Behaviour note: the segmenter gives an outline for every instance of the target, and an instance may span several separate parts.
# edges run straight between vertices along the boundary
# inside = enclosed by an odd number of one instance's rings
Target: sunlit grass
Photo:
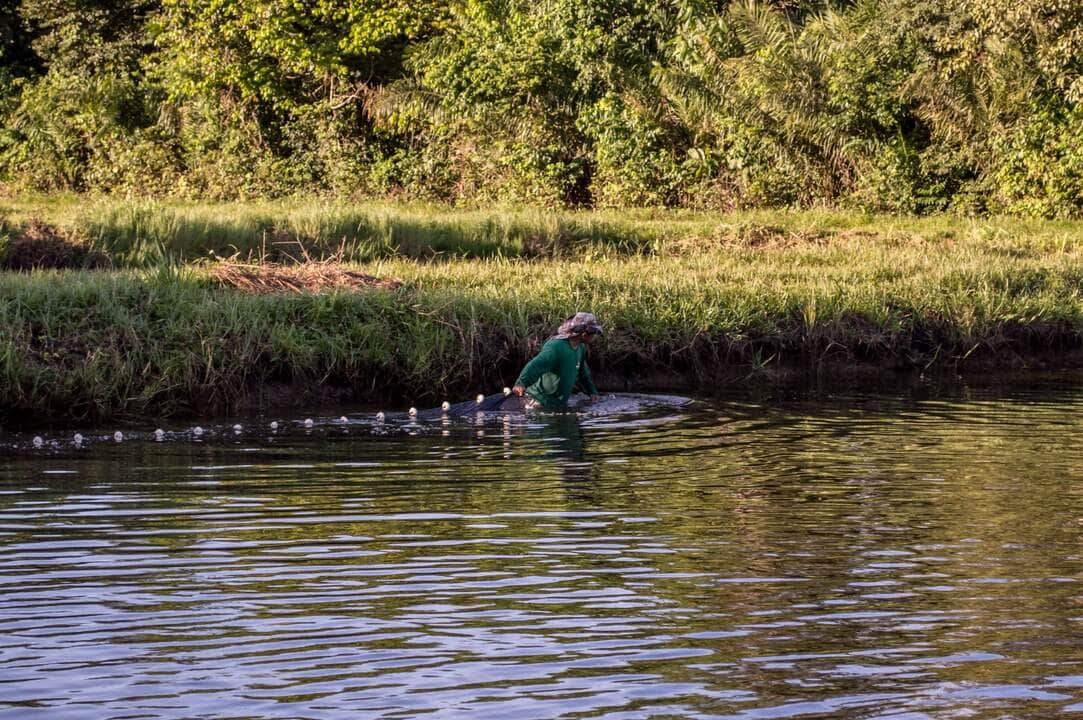
[[[838,239],[924,245],[930,243],[977,243],[993,248],[1047,252],[1070,249],[1083,240],[1083,221],[1044,221],[1013,218],[970,219],[951,216],[914,217],[869,215],[825,210],[736,212],[723,214],[663,210],[562,212],[525,208],[454,208],[438,205],[377,202],[347,203],[313,200],[231,203],[205,203],[68,196],[14,198],[0,201],[0,209],[11,226],[35,217],[72,232],[111,258],[117,267],[147,267],[211,257],[235,256],[276,260],[333,257],[354,263],[398,256],[421,259],[456,257],[613,257],[634,254],[663,254],[698,252],[717,246],[820,242]]]
[[[0,407],[6,415],[32,414],[38,418],[222,410],[255,401],[277,382],[309,389],[314,402],[323,387],[342,387],[354,400],[406,396],[415,401],[465,397],[510,383],[522,362],[562,318],[578,309],[597,312],[609,330],[592,358],[602,375],[674,372],[695,383],[779,366],[865,363],[918,369],[984,360],[1005,364],[1083,345],[1083,244],[1072,226],[1042,225],[1035,231],[929,219],[926,237],[912,229],[870,234],[848,230],[824,237],[810,235],[811,222],[829,222],[811,213],[791,237],[760,242],[759,236],[691,246],[677,238],[658,245],[651,253],[628,253],[605,246],[556,258],[528,259],[506,255],[426,261],[394,254],[358,265],[364,272],[405,281],[401,290],[311,295],[250,296],[216,286],[203,265],[106,272],[74,271],[0,275]]]

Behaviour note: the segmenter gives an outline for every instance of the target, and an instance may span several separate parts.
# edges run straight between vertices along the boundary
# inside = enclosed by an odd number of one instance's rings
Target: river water
[[[28,436],[9,437],[0,460],[0,716],[6,718],[715,718],[949,718],[1059,717],[1083,712],[1083,393],[1079,385],[1055,383],[1038,388],[814,394],[784,392],[659,404],[633,413],[474,420],[373,426],[368,419],[285,418],[275,433],[253,418],[235,435],[230,424],[210,424],[200,437],[178,425],[159,443],[142,427],[117,444],[104,429],[73,449],[69,434],[53,434],[34,450]]]

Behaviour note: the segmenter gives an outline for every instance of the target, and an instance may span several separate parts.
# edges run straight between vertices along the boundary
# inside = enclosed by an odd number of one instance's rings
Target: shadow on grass
[[[207,207],[187,209],[148,204],[115,206],[83,221],[81,230],[91,248],[109,257],[116,267],[149,267],[224,256],[246,261],[295,262],[332,259],[342,262],[364,262],[395,257],[432,261],[451,258],[543,258],[589,254],[622,255],[649,252],[657,238],[640,229],[592,219],[504,213],[434,214],[316,208],[279,214],[255,212],[245,209],[230,213]]]

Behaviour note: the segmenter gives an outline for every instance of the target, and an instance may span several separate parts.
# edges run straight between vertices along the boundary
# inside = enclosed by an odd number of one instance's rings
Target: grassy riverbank
[[[853,366],[917,369],[1005,366],[1047,361],[1083,347],[1083,224],[938,218],[912,219],[805,213],[755,213],[721,216],[645,212],[637,215],[443,210],[433,207],[264,205],[192,206],[106,202],[84,205],[68,200],[6,201],[9,239],[32,217],[106,257],[114,269],[0,272],[0,412],[8,419],[101,418],[123,413],[167,415],[329,399],[439,401],[509,384],[522,363],[559,318],[577,309],[591,308],[612,328],[592,360],[602,376],[616,379],[674,372],[692,383],[745,377],[786,367]],[[315,258],[335,254],[369,275],[402,279],[399,288],[320,294],[247,295],[216,283],[207,255],[270,256],[264,247],[268,232]]]

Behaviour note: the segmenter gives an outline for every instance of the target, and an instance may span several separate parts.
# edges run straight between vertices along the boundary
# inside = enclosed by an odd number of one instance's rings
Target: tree
[[[376,0],[166,0],[158,40],[173,91],[185,94],[225,91],[238,93],[242,100],[257,100],[285,109],[323,99],[333,107],[360,100],[366,87],[395,74],[405,42],[425,37],[439,27],[445,15],[445,4],[436,1]],[[191,36],[201,37],[201,43],[185,42]]]
[[[5,74],[9,77],[25,76],[41,70],[39,60],[31,48],[31,36],[22,16],[19,12],[19,0],[0,0],[0,76]]]
[[[137,71],[143,58],[153,48],[147,32],[147,21],[161,8],[158,0],[23,0],[19,8],[20,15],[33,35],[32,47],[46,69],[87,76],[103,70],[125,73]]]
[[[596,157],[592,149],[598,133],[596,105],[608,96],[634,95],[644,88],[669,6],[638,0],[558,0],[541,4],[520,0],[469,0],[455,10],[448,31],[410,50],[406,66],[413,74],[383,90],[372,104],[373,112],[388,127],[411,132],[423,146],[437,150],[455,185],[463,189],[482,187],[504,198],[568,204],[589,204]]]

